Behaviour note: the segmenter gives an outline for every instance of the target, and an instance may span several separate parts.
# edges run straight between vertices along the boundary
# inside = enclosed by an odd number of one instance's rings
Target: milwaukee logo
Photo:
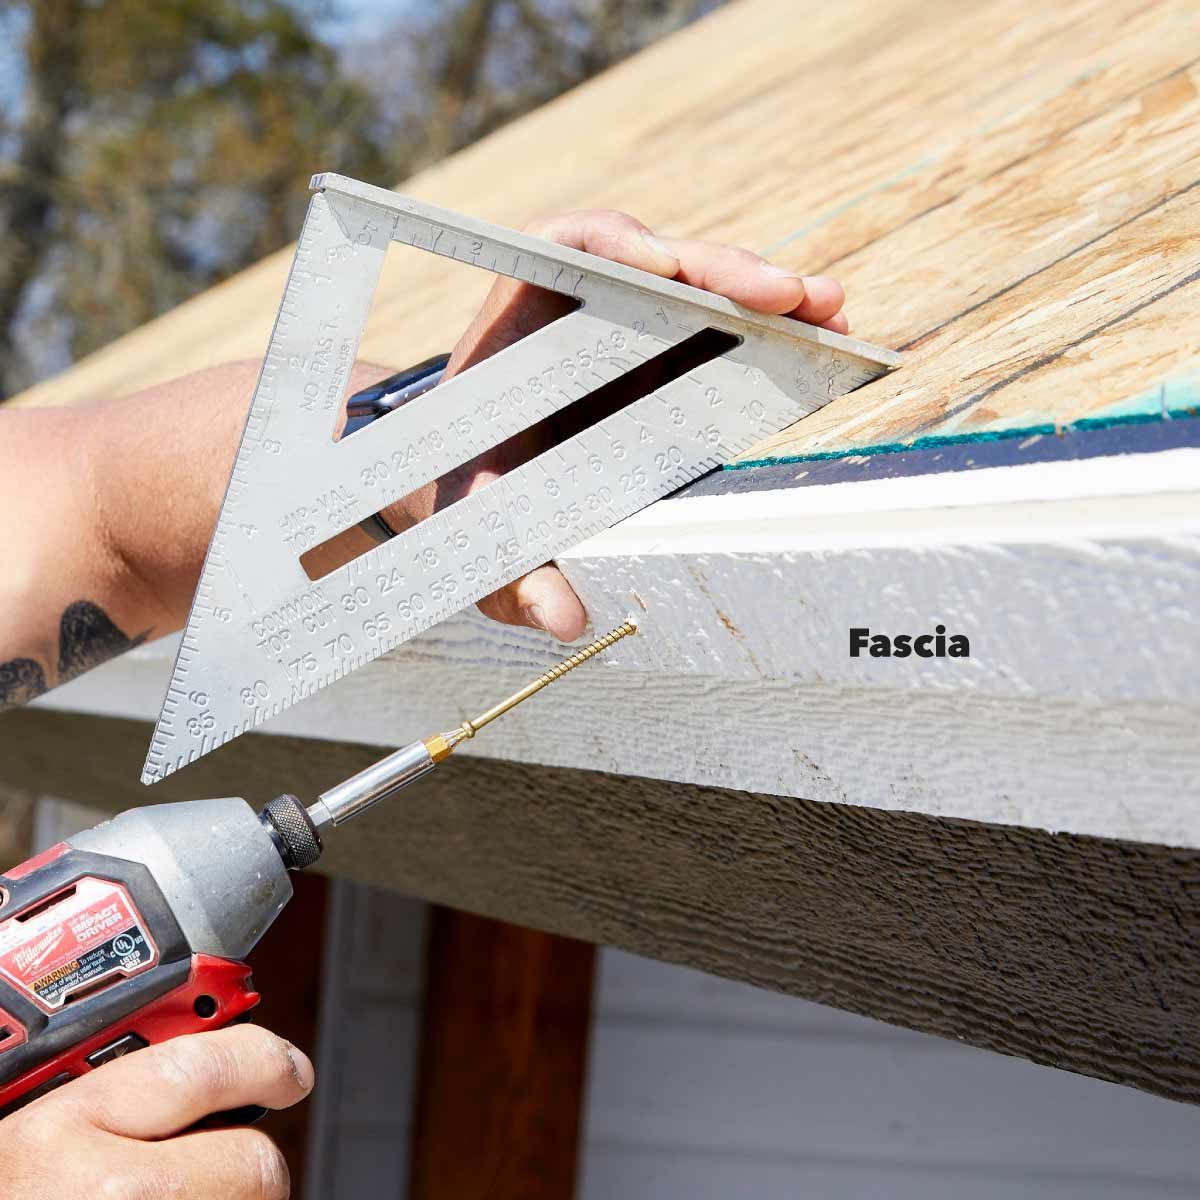
[[[60,926],[45,935],[37,942],[17,950],[14,956],[14,964],[17,970],[23,973],[40,965],[58,945],[64,936],[65,929]]]

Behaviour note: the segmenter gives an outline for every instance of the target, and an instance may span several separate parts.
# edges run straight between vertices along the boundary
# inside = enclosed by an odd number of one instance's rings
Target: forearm
[[[0,708],[25,701],[133,645],[182,627],[224,491],[258,372],[258,364],[246,362],[216,367],[120,400],[71,408],[0,412]],[[387,372],[362,364],[355,369],[351,386],[358,389]]]

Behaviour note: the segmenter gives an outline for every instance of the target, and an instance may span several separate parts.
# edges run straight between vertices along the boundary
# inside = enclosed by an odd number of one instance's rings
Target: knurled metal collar
[[[272,800],[261,813],[261,819],[275,830],[285,865],[292,869],[303,869],[316,862],[322,852],[322,843],[315,827],[304,806],[293,794],[283,794]]]

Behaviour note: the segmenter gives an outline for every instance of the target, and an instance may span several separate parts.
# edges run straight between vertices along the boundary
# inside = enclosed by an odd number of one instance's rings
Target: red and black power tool
[[[413,742],[321,793],[307,810],[294,795],[280,795],[257,815],[244,800],[231,797],[134,809],[54,846],[0,877],[0,1117],[118,1056],[179,1035],[219,1027],[244,1018],[259,1000],[245,958],[293,893],[287,871],[311,866],[322,854],[321,830],[344,823],[418,780],[485,726],[637,628],[632,616],[498,704],[452,730]],[[218,1124],[250,1120],[246,1113],[218,1114]]]
[[[218,1027],[242,1019],[259,1001],[245,957],[293,894],[287,871],[315,863],[323,848],[313,820],[295,796],[278,796],[258,815],[241,798],[217,799],[136,809],[60,843],[0,876],[0,1117],[113,1058],[178,1035]],[[259,1113],[239,1113],[236,1120],[251,1119]]]

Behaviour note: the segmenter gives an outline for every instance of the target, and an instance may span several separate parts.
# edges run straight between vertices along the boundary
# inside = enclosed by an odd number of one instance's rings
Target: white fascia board
[[[1200,848],[1200,615],[1200,450],[1188,448],[1152,454],[1033,464],[918,477],[667,500],[572,550],[560,563],[601,631],[634,611],[643,630],[479,737],[467,750],[493,757]],[[546,637],[463,614],[279,717],[262,731],[392,746],[456,723],[559,658]],[[136,651],[42,698],[48,706],[149,719],[156,716],[173,654],[173,639]],[[930,632],[937,622],[970,639],[969,659],[850,658],[848,629],[858,625],[889,634]]]

